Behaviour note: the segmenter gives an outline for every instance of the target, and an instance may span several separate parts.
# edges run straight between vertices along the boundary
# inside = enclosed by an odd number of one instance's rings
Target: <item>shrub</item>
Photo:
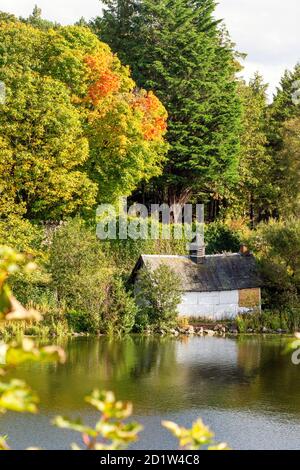
[[[88,332],[90,328],[89,319],[85,312],[78,311],[74,310],[69,310],[66,316],[69,328],[74,332],[77,333],[83,333]]]
[[[37,309],[40,304],[51,303],[54,301],[54,293],[50,286],[50,277],[46,269],[48,258],[48,247],[45,241],[45,233],[43,228],[17,216],[11,215],[0,221],[0,243],[7,244],[25,255],[27,259],[34,259],[38,264],[38,268],[31,272],[18,271],[11,276],[10,282],[15,294],[22,304],[27,305],[34,304]]]
[[[180,277],[166,265],[162,264],[156,269],[152,271],[148,266],[141,270],[137,283],[136,290],[136,298],[142,316],[146,316],[149,325],[166,326],[174,324],[178,313],[177,307],[181,301],[181,292],[182,290]]]
[[[206,250],[207,254],[214,254],[226,252],[235,252],[239,251],[240,246],[241,242],[241,238],[239,234],[228,226],[220,222],[215,222],[205,226],[205,234]]]
[[[173,223],[170,227],[170,239],[164,239],[162,236],[162,224],[157,222],[156,226],[159,236],[158,240],[151,237],[151,219],[145,219],[140,222],[140,229],[141,233],[146,234],[146,238],[142,238],[136,240],[129,237],[126,239],[114,239],[103,242],[103,248],[105,252],[111,256],[118,267],[118,271],[126,275],[130,274],[141,254],[186,254],[187,239],[176,239],[174,235],[175,226]],[[129,217],[129,222],[133,222],[135,220]]]
[[[115,333],[123,334],[130,333],[134,325],[137,312],[137,306],[134,299],[129,292],[126,291],[122,279],[118,278],[114,278],[107,292],[107,298],[103,306],[101,328],[105,332],[110,334]]]
[[[177,326],[180,328],[186,328],[191,324],[189,323],[193,323],[193,318],[191,318],[184,316],[182,316],[177,319]]]
[[[42,227],[35,225],[27,220],[15,215],[10,215],[4,219],[0,219],[0,245],[7,245],[26,255],[38,258],[43,258],[45,255],[45,250],[43,250],[44,231],[43,231]]]
[[[79,218],[75,218],[60,228],[54,235],[50,253],[50,269],[59,304],[64,305],[67,311],[78,312],[86,315],[86,323],[88,331],[95,332],[99,330],[101,317],[101,309],[106,297],[107,290],[111,279],[112,269],[108,267],[108,262],[102,251],[100,243],[91,229],[85,226],[84,222]]]
[[[295,308],[299,304],[300,282],[300,221],[295,219],[291,219],[284,222],[272,220],[268,223],[261,223],[249,239],[249,245],[255,253],[260,262],[262,275],[264,280],[265,288],[264,295],[266,308],[278,308],[278,306]]]
[[[158,239],[153,239],[151,235],[151,218],[140,221],[140,232],[147,236],[136,240],[129,237],[126,239],[115,239],[103,241],[103,249],[108,255],[112,257],[119,270],[125,274],[129,274],[134,267],[137,260],[141,254],[166,254],[187,255],[187,245],[191,240],[183,230],[182,239],[176,239],[177,232],[183,227],[172,223],[169,228],[170,232],[170,239],[163,239],[163,224],[157,223],[156,228],[158,235]],[[235,252],[239,250],[242,238],[241,230],[232,228],[227,224],[220,222],[216,222],[205,225],[205,232],[206,250],[208,254],[212,254],[226,252]],[[191,227],[191,232],[195,230],[195,223]],[[133,223],[133,219],[127,219]]]
[[[264,328],[274,331],[281,330],[289,332],[293,332],[298,330],[300,326],[300,308],[290,308],[292,307],[281,310],[266,310],[262,312],[256,312],[249,314],[239,315],[236,319],[237,328],[240,333],[246,333],[250,329],[256,331],[260,331]]]

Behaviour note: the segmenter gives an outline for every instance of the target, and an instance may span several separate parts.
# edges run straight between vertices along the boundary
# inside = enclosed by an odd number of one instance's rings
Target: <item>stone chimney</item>
[[[205,245],[203,236],[199,234],[197,234],[195,239],[192,243],[188,245],[189,253],[190,258],[195,262],[198,264],[203,264],[205,259]]]

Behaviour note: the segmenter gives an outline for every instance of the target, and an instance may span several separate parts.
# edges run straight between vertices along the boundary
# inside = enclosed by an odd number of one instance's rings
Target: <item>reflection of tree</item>
[[[245,375],[251,376],[255,375],[257,370],[260,366],[261,361],[262,345],[263,338],[260,336],[252,336],[254,337],[246,336],[242,336],[238,338],[238,364],[242,369]]]
[[[286,339],[282,337],[266,338],[259,336],[246,336],[237,338],[237,361],[226,364],[217,364],[212,360],[200,365],[193,364],[190,368],[188,376],[189,388],[195,390],[191,399],[194,407],[212,407],[228,409],[241,409],[268,412],[276,412],[280,411],[300,414],[300,378],[299,367],[293,366],[289,357],[283,354],[286,344]]]
[[[251,385],[251,396],[253,401],[258,405],[255,406],[264,408],[268,407],[270,411],[280,411],[300,414],[300,370],[299,366],[294,366],[291,361],[291,357],[285,354],[286,344],[286,338],[278,337],[271,340],[261,342],[261,358],[259,372],[255,380]]]
[[[218,338],[199,338],[191,339],[186,343],[175,339],[134,336],[120,339],[98,338],[78,338],[69,340],[66,347],[68,358],[66,365],[42,364],[30,364],[20,368],[17,375],[31,383],[41,397],[42,411],[46,409],[51,414],[59,413],[64,414],[75,410],[79,413],[86,407],[82,398],[94,388],[113,389],[120,399],[129,399],[134,402],[136,412],[145,414],[149,413],[176,412],[189,408],[247,409],[270,411],[292,411],[300,415],[300,368],[291,364],[290,357],[282,354],[285,343],[284,338],[265,339],[261,337],[240,337],[236,340],[225,340]]]
[[[99,339],[89,338],[81,338],[71,339],[65,347],[67,354],[67,363],[62,367],[50,364],[41,366],[34,364],[20,370],[20,377],[30,379],[30,383],[40,393],[43,406],[50,407],[56,405],[70,409],[84,406],[82,398],[94,388],[112,389],[117,392],[118,396],[123,399],[131,399],[137,405],[159,392],[163,402],[164,394],[172,380],[178,381],[178,375],[174,374],[176,367],[176,342],[169,339],[134,336],[117,339],[111,339],[105,336]]]

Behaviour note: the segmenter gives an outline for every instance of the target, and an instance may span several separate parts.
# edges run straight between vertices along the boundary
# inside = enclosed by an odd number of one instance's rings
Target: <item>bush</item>
[[[250,329],[256,331],[256,332],[265,329],[274,331],[281,330],[288,332],[294,332],[298,330],[300,326],[300,308],[287,308],[281,311],[275,310],[266,310],[262,312],[256,312],[249,314],[239,315],[236,320],[237,328],[240,333],[246,333]]]
[[[121,333],[125,334],[131,332],[135,323],[135,319],[137,312],[137,306],[134,299],[129,292],[126,291],[122,279],[118,278],[114,278],[109,288],[106,301],[103,306],[101,328],[106,333]]]
[[[99,330],[101,322],[101,310],[107,294],[107,290],[110,282],[112,271],[101,249],[101,244],[91,229],[85,226],[84,222],[79,217],[69,221],[57,231],[54,235],[50,253],[50,269],[59,304],[65,306],[66,311],[79,312],[86,315],[85,327],[91,332],[95,332]]]
[[[256,255],[260,262],[261,270],[265,285],[264,296],[265,304],[267,308],[293,308],[299,306],[300,282],[300,220],[292,219],[284,222],[272,220],[268,223],[261,223],[255,232],[253,232],[249,240],[249,245]]]
[[[184,255],[187,253],[186,248],[188,240],[186,239],[175,239],[174,235],[175,225],[171,225],[170,230],[170,239],[163,239],[162,234],[162,223],[157,223],[156,227],[159,234],[159,239],[151,239],[151,219],[144,219],[141,223],[141,232],[147,234],[148,238],[143,238],[135,240],[129,237],[126,239],[114,239],[103,242],[103,248],[106,253],[113,258],[114,262],[118,268],[118,271],[125,275],[129,276],[137,261],[141,254],[180,254]]]
[[[178,313],[178,306],[181,301],[182,290],[180,277],[166,265],[161,264],[156,270],[152,270],[148,267],[143,268],[139,275],[136,287],[136,297],[140,312],[138,318],[147,318],[147,324],[151,326],[170,326],[174,324]]]
[[[41,305],[50,304],[55,305],[54,293],[50,286],[50,276],[47,272],[48,252],[48,247],[45,241],[45,233],[43,228],[17,216],[11,215],[4,219],[0,220],[0,244],[7,244],[25,255],[27,260],[35,260],[38,264],[37,269],[30,273],[19,271],[12,275],[10,281],[16,295],[22,304],[26,305],[33,304],[37,308]]]
[[[170,229],[170,240],[162,238],[162,223],[157,223],[157,230],[159,234],[159,239],[151,239],[151,220],[147,219],[141,222],[141,232],[148,235],[148,238],[134,240],[129,237],[125,240],[121,239],[109,240],[103,242],[103,249],[108,255],[112,257],[119,270],[124,274],[129,275],[141,254],[156,254],[187,255],[187,246],[190,241],[187,236],[183,235],[182,239],[177,239],[175,235],[177,226],[176,224],[171,224]],[[226,252],[235,252],[239,251],[242,237],[239,230],[235,230],[226,224],[219,222],[215,222],[210,224],[205,225],[205,234],[206,250],[208,254],[212,254]],[[194,223],[191,229],[195,230]]]
[[[68,325],[71,330],[72,331],[76,333],[84,333],[89,332],[90,329],[89,318],[86,312],[82,312],[74,310],[69,310],[66,316],[67,321]]]
[[[238,252],[240,247],[241,242],[241,238],[238,232],[234,231],[228,226],[220,222],[215,222],[205,226],[205,234],[206,250],[207,254],[214,254],[226,252]]]
[[[27,220],[15,215],[10,215],[4,219],[0,219],[0,245],[7,245],[17,250],[21,253],[37,258],[44,258],[46,250],[43,249],[44,233],[43,228],[32,223]]]

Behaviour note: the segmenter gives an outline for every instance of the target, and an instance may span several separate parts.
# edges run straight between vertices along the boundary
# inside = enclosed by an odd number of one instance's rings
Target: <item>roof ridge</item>
[[[190,255],[179,255],[159,254],[141,254],[141,257],[146,257],[165,258],[190,258]],[[221,257],[226,257],[239,256],[243,256],[239,253],[220,253],[218,254],[213,254],[205,255],[204,258]]]

